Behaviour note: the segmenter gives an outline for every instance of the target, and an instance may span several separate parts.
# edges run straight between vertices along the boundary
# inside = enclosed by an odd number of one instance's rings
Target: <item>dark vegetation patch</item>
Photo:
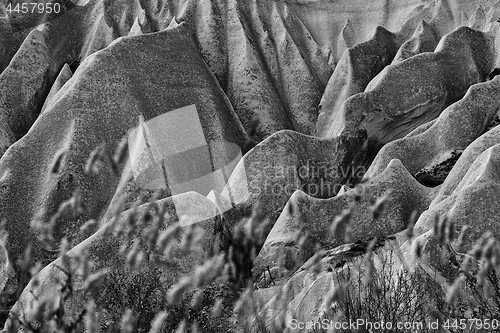
[[[435,187],[440,185],[443,183],[453,167],[463,152],[456,150],[452,152],[451,157],[440,163],[431,167],[425,168],[419,171],[414,175],[418,182],[428,187]]]

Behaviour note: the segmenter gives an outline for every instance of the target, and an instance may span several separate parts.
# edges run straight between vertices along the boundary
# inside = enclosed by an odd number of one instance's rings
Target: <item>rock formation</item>
[[[59,13],[15,13],[0,3],[0,221],[7,238],[0,237],[0,304],[6,332],[17,323],[41,320],[31,304],[45,297],[63,297],[58,284],[66,278],[62,268],[78,264],[82,254],[91,259],[104,291],[125,295],[131,287],[152,288],[148,306],[155,309],[162,293],[177,282],[198,288],[205,285],[200,275],[205,264],[226,275],[225,262],[238,255],[227,250],[249,245],[235,235],[260,231],[262,238],[240,262],[262,301],[261,316],[268,330],[278,320],[293,317],[307,322],[332,317],[324,301],[337,284],[333,275],[347,271],[360,272],[364,266],[355,264],[376,256],[375,270],[382,271],[382,262],[390,261],[396,270],[433,271],[429,286],[445,289],[460,271],[436,252],[461,255],[462,247],[469,249],[488,231],[498,239],[499,196],[500,92],[500,2],[455,0],[355,1],[297,0],[287,1],[197,0],[125,1],[91,0],[75,2],[64,0]],[[96,298],[100,330],[119,324],[126,305],[100,297],[88,287],[89,266],[77,269],[73,296],[66,315],[76,320],[90,298]],[[445,247],[433,231],[443,225],[453,235],[468,227],[460,244],[454,239]],[[155,248],[170,231],[176,245],[160,253]],[[252,225],[262,215],[267,223]],[[30,276],[38,261],[40,273]],[[260,211],[248,217],[256,204]],[[187,252],[194,237],[197,246]],[[145,316],[143,326],[154,318]],[[194,273],[196,279],[181,278]]]

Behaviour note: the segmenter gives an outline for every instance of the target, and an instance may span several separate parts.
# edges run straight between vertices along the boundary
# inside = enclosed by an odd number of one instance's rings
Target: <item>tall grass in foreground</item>
[[[146,248],[139,246],[138,239],[120,250],[127,255],[122,270],[106,272],[94,271],[86,253],[79,253],[69,261],[67,240],[61,242],[59,269],[65,277],[59,284],[60,299],[46,294],[35,297],[30,309],[23,309],[34,314],[30,323],[16,314],[10,312],[7,332],[84,332],[84,326],[90,332],[282,332],[290,331],[284,316],[275,316],[267,311],[256,295],[257,286],[251,275],[251,264],[269,231],[269,223],[259,207],[254,207],[252,215],[243,219],[225,235],[221,233],[215,236],[212,256],[192,271],[191,275],[181,277],[173,283],[166,283],[162,278],[162,258],[168,258],[179,248],[187,255],[194,249],[199,238],[195,227],[183,231],[176,217],[171,217],[158,207],[154,195],[138,223],[133,212],[125,225],[111,223],[103,227],[116,235],[128,235],[131,240],[139,224],[147,225],[140,241],[146,244]],[[396,268],[393,261],[384,259],[378,268],[373,264],[374,248],[370,245],[361,257],[365,266],[349,263],[330,272],[335,282],[335,287],[327,297],[325,318],[334,321],[347,321],[361,318],[373,322],[421,322],[438,321],[442,330],[453,332],[481,331],[478,326],[470,327],[470,320],[477,318],[500,319],[500,249],[491,235],[487,234],[468,253],[456,252],[463,234],[456,237],[453,226],[445,219],[436,221],[434,236],[445,256],[456,268],[456,275],[446,288],[436,283],[432,274],[422,268],[411,272],[404,268]],[[86,165],[87,173],[99,173],[99,161],[107,161],[116,175],[125,158],[126,142],[121,141],[113,157],[104,146],[99,146],[91,155]],[[287,307],[293,295],[289,285],[282,283],[271,289],[283,308],[291,313],[295,310]],[[332,230],[344,230],[346,242],[354,242],[349,232],[350,212],[344,212],[338,217],[332,217]],[[82,212],[80,192],[76,191],[71,199],[62,203],[59,211],[70,211],[76,216]],[[34,287],[39,283],[37,274],[42,267],[42,263],[31,263],[30,246],[20,267],[30,267],[30,278]],[[316,262],[307,269],[312,275],[324,272],[320,262],[325,249],[317,245]],[[58,216],[42,226],[42,241],[53,241],[52,229]],[[84,274],[77,277],[83,280],[85,297],[74,294],[75,273],[78,268]],[[383,210],[387,195],[373,202],[372,210],[375,222]],[[106,327],[100,325],[99,315],[107,308],[120,309],[108,317]],[[55,158],[52,173],[58,174],[64,162],[64,151]],[[416,218],[413,214],[406,234],[410,240],[414,238],[412,226]],[[416,257],[421,257],[424,251],[419,243],[414,243]],[[82,233],[97,222],[90,219],[82,228]],[[79,306],[77,314],[73,311],[74,305],[83,299],[87,301]],[[219,215],[218,224],[228,223]],[[465,329],[460,325],[464,319],[469,326]],[[158,262],[156,266],[145,263]],[[358,196],[353,204],[359,202]]]

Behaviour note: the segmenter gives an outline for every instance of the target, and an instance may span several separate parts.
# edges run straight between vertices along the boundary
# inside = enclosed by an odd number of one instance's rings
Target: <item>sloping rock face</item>
[[[334,102],[331,109],[326,111],[319,120],[319,134],[324,137],[339,137],[353,131],[365,131],[367,135],[366,141],[359,149],[364,148],[367,152],[362,167],[368,167],[377,152],[384,144],[404,136],[420,125],[436,118],[449,105],[462,98],[470,85],[483,81],[493,66],[495,52],[488,36],[481,32],[463,27],[453,31],[442,38],[434,53],[422,53],[410,58],[405,61],[387,66],[366,87],[365,91],[354,95],[342,101],[350,93],[346,87],[336,96],[341,98]],[[390,35],[385,35],[385,39],[395,39]],[[369,53],[359,57],[369,57]],[[463,67],[471,70],[464,71]],[[384,63],[384,60],[376,63]],[[340,108],[334,107],[340,104]]]
[[[74,322],[81,311],[77,304],[83,304],[92,296],[97,296],[105,306],[98,313],[99,320],[96,324],[100,330],[106,330],[114,322],[120,322],[124,306],[131,305],[135,300],[128,297],[141,297],[142,293],[152,288],[155,290],[149,301],[156,297],[159,304],[163,295],[158,296],[159,288],[166,289],[184,276],[194,275],[196,267],[204,263],[213,248],[212,240],[209,236],[214,234],[216,207],[212,202],[198,193],[190,192],[157,201],[153,205],[149,204],[139,206],[105,221],[107,227],[102,228],[68,252],[66,261],[70,264],[66,265],[61,258],[54,261],[46,267],[37,275],[40,283],[31,282],[16,304],[14,310],[25,313],[19,319],[23,322],[32,322],[39,321],[34,310],[30,305],[37,299],[50,295],[53,300],[59,299],[63,296],[56,280],[65,281],[67,277],[61,267],[74,271],[75,288],[71,303],[65,316],[68,322]],[[177,214],[181,209],[185,214],[185,218],[200,221],[193,230],[180,227],[177,235],[172,237],[175,244],[171,249],[169,257],[162,255],[146,237],[153,230],[162,232],[179,224]],[[102,284],[90,294],[84,283],[86,275],[101,271]],[[143,261],[138,271],[134,272],[137,268],[133,266],[128,268],[126,262],[131,260],[127,253],[136,246],[136,256]],[[197,242],[187,251],[181,241],[189,234],[193,234]],[[134,281],[133,276],[139,281],[142,289],[139,294],[133,294],[129,288]],[[85,266],[81,260],[82,254],[93,263],[91,268]],[[153,317],[140,319],[147,324]],[[17,321],[12,321],[7,325],[16,325]],[[18,331],[24,331],[21,325]],[[161,218],[163,214],[170,217]]]
[[[316,135],[322,137],[329,136],[329,130],[333,123],[337,123],[339,120],[335,115],[345,100],[354,95],[363,92],[370,81],[385,67],[390,64],[396,53],[399,45],[397,36],[381,27],[377,27],[376,32],[370,40],[356,45],[344,52],[342,57],[339,61],[325,91],[323,98],[320,105],[321,109],[317,124]]]
[[[492,0],[469,2],[464,0],[351,1],[296,0],[290,1],[231,0],[89,1],[62,1],[60,13],[10,13],[0,4],[0,114],[0,220],[8,237],[0,237],[0,309],[27,322],[41,320],[29,304],[47,295],[63,297],[59,285],[66,275],[58,267],[67,261],[60,251],[62,239],[68,242],[70,261],[78,262],[80,253],[87,253],[102,276],[104,290],[123,295],[143,283],[157,292],[144,305],[157,308],[162,294],[182,276],[189,275],[221,249],[227,249],[239,241],[230,236],[257,203],[267,220],[261,240],[246,259],[250,277],[264,303],[261,313],[268,329],[277,317],[308,321],[332,319],[324,297],[336,287],[333,276],[349,268],[357,271],[356,261],[369,256],[366,252],[374,236],[377,256],[393,263],[395,269],[434,270],[436,278],[428,278],[442,289],[458,271],[435,253],[442,247],[432,233],[437,216],[445,217],[457,230],[469,226],[461,245],[469,248],[488,230],[498,237],[500,129],[492,125],[500,110],[500,79],[495,74],[500,66],[500,3]],[[67,316],[76,319],[91,295],[97,297],[100,331],[118,324],[127,305],[87,293],[81,270]],[[160,253],[146,235],[152,227],[162,231],[181,221],[176,248]],[[422,264],[406,236],[409,219],[414,224],[413,233],[428,261]],[[182,250],[193,229],[189,223],[201,230],[195,252]],[[45,267],[32,280],[29,271],[39,262]],[[283,287],[292,293],[284,298],[279,291]],[[458,242],[452,243],[450,251],[459,251]],[[22,261],[31,248],[31,262]],[[310,273],[319,260],[323,268]],[[143,318],[145,328],[153,318]],[[109,226],[127,225],[117,231]],[[4,330],[15,324],[11,319]]]
[[[361,127],[367,131],[369,140],[374,141],[374,146],[386,143],[403,136],[415,128],[405,125],[400,129],[400,122],[405,123],[410,117],[416,121],[410,122],[415,125],[423,123],[437,117],[445,107],[463,97],[469,86],[485,80],[488,73],[493,66],[494,50],[489,48],[487,37],[483,33],[467,28],[458,28],[443,38],[434,53],[424,53],[413,57],[402,63],[388,66],[366,88],[366,92],[353,96],[343,103],[333,127],[329,129],[328,136],[338,136],[344,131],[352,130]],[[464,71],[463,67],[471,70]]]
[[[227,141],[244,148],[247,137],[238,119],[214,77],[203,62],[191,37],[183,26],[154,34],[119,39],[107,48],[87,58],[81,67],[54,98],[27,135],[10,147],[3,157],[1,165],[2,185],[1,215],[6,221],[6,230],[10,236],[7,246],[8,264],[13,265],[24,252],[29,242],[33,243],[36,260],[52,257],[58,253],[59,242],[62,237],[67,237],[72,246],[85,239],[79,232],[79,227],[91,218],[100,218],[107,210],[122,177],[127,181],[130,175],[122,172],[125,168],[113,172],[107,158],[101,158],[97,163],[101,169],[95,174],[85,171],[85,164],[95,147],[104,143],[107,150],[113,151],[120,140],[129,130],[138,126],[140,114],[147,120],[192,103],[197,106],[198,121],[208,142]],[[78,188],[85,211],[74,220],[70,214],[63,214],[54,224],[54,241],[50,246],[42,245],[38,238],[37,231],[30,226],[30,221],[37,219],[42,223],[48,223],[62,202],[71,198]],[[64,151],[63,163],[56,174],[51,171],[53,161],[60,151]],[[184,88],[175,84],[179,79],[185,82]],[[129,67],[132,62],[136,68],[130,73]],[[29,200],[26,196],[27,192],[34,194]],[[100,88],[89,94],[94,87]]]
[[[33,30],[26,38],[18,51],[7,67],[2,73],[0,77],[0,81],[3,88],[1,97],[2,105],[0,109],[2,124],[0,143],[0,154],[3,154],[8,147],[27,132],[35,120],[40,111],[40,107],[52,83],[50,69],[50,60],[46,43],[42,34],[38,30]]]
[[[71,77],[73,74],[70,68],[67,64],[65,64],[58,75],[47,96],[40,112],[40,113],[44,111],[47,107],[51,101],[51,100],[64,85]]]
[[[337,138],[324,140],[290,131],[281,131],[274,134],[255,147],[245,155],[235,168],[223,193],[228,199],[231,195],[233,200],[236,205],[235,211],[243,210],[248,206],[259,202],[264,212],[272,216],[271,221],[275,221],[292,194],[299,189],[316,198],[329,198],[336,195],[342,184],[350,183],[350,179],[358,177],[358,158],[365,156],[355,149],[363,144],[365,137],[357,132],[358,136]]]
[[[272,329],[273,325],[285,322],[288,329],[297,329],[296,323],[311,323],[334,320],[331,307],[328,300],[332,296],[332,291],[347,279],[365,278],[364,272],[368,269],[365,251],[367,245],[355,244],[351,243],[328,251],[321,255],[319,261],[322,268],[321,272],[312,272],[302,267],[289,279],[279,287],[281,292],[274,292],[270,299],[265,302],[262,308],[261,315],[266,319],[267,329]],[[375,249],[373,253],[373,261],[375,269],[380,269],[389,262],[394,262],[398,265],[402,265],[397,255],[398,243],[392,240],[382,241],[380,247]],[[302,327],[301,331],[312,332],[319,327],[327,330],[329,326],[322,327],[322,325],[316,326],[309,324],[308,327]],[[271,288],[258,290],[257,293],[264,293]],[[357,298],[365,291],[356,291]],[[291,315],[295,322],[286,318]],[[419,297],[425,297],[422,293]]]
[[[422,20],[418,27],[415,31],[412,37],[406,41],[402,44],[394,58],[392,63],[395,64],[403,61],[415,55],[425,52],[432,52],[437,45],[438,41],[438,37],[433,27],[424,20]]]
[[[485,131],[486,127],[493,119],[500,107],[500,101],[495,97],[500,87],[500,81],[496,78],[493,80],[471,86],[464,97],[444,110],[437,119],[432,126],[418,134],[414,133],[410,136],[394,141],[383,147],[371,165],[366,175],[368,177],[373,177],[382,172],[384,167],[394,158],[400,159],[408,171],[414,175],[419,171],[442,162],[449,158],[454,151],[462,151]]]
[[[465,224],[469,227],[464,242],[464,248],[470,248],[485,232],[490,231],[498,238],[498,233],[496,224],[498,213],[498,205],[497,201],[498,191],[498,146],[494,145],[481,153],[470,165],[467,171],[458,184],[446,199],[436,200],[430,205],[429,209],[417,222],[415,226],[425,231],[431,224],[430,218],[437,214],[447,217],[459,231]],[[445,187],[447,180],[442,186]]]
[[[306,247],[304,253],[300,252],[299,241],[301,235],[307,233],[311,244],[317,243],[323,248],[332,248],[344,244],[347,240],[352,239],[365,241],[377,237],[382,237],[396,233],[405,229],[412,213],[420,215],[428,206],[432,197],[433,191],[418,184],[398,160],[393,160],[382,174],[357,188],[346,192],[333,198],[325,200],[316,199],[298,191],[290,198],[285,208],[269,234],[264,245],[254,263],[255,277],[261,275],[264,270],[270,269],[271,274],[277,279],[299,267],[312,254],[307,252],[315,249]],[[372,215],[371,200],[383,196],[389,189],[391,193],[383,213],[375,219]],[[349,219],[347,225],[334,232],[332,216],[338,216],[350,210]],[[284,252],[291,258],[284,265],[285,271],[280,271],[278,264]],[[359,201],[355,204],[356,196],[360,197]],[[294,206],[290,211],[289,206]]]

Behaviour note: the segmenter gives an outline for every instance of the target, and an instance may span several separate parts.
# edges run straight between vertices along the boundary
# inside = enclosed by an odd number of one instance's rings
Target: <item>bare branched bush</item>
[[[138,203],[118,203],[113,209],[118,217],[127,207],[130,215],[120,224],[117,217],[104,226],[106,233],[128,240],[119,249],[125,259],[122,267],[112,267],[107,271],[93,270],[89,258],[83,253],[74,255],[71,263],[66,254],[70,249],[65,239],[61,244],[60,263],[56,268],[65,276],[58,283],[59,295],[34,295],[31,311],[34,315],[26,317],[11,311],[7,332],[80,332],[86,327],[88,332],[227,332],[278,333],[287,331],[286,319],[275,317],[261,304],[255,290],[256,282],[252,280],[252,265],[272,226],[261,205],[253,206],[250,216],[244,218],[232,228],[223,221],[231,212],[217,216],[213,235],[201,235],[195,227],[182,228],[178,220],[165,223],[170,216],[156,205],[157,195],[147,192],[146,212],[138,213]],[[435,236],[443,247],[453,254],[460,271],[458,278],[444,291],[438,287],[434,279],[418,267],[411,272],[404,267],[396,268],[390,251],[375,266],[373,249],[378,240],[372,240],[364,253],[358,255],[365,264],[352,266],[356,259],[339,270],[330,271],[335,280],[335,286],[327,298],[328,310],[325,316],[335,321],[346,322],[362,318],[366,322],[385,324],[383,332],[401,322],[423,323],[422,329],[413,327],[406,332],[426,331],[428,321],[439,317],[443,326],[443,318],[481,318],[500,319],[500,251],[493,237],[486,236],[465,256],[458,255],[450,244],[455,241],[454,226],[446,219],[436,219]],[[108,164],[116,176],[126,157],[126,140],[121,140],[113,157],[105,145],[100,145],[91,154],[85,166],[86,173],[99,174],[104,164]],[[181,271],[178,262],[170,261],[179,251],[188,256],[196,250],[201,237],[212,237],[212,249],[206,261],[193,268],[187,277],[176,273],[165,278],[165,272]],[[62,203],[56,215],[47,222],[34,221],[33,226],[43,236],[41,240],[54,241],[53,229],[57,217],[64,212],[75,217],[83,211],[81,194],[77,189],[71,199]],[[307,267],[301,268],[309,273],[318,274],[323,271],[321,260],[326,250],[317,244],[309,250],[305,249],[307,234],[300,233],[297,243],[304,260],[311,258]],[[352,207],[361,201],[357,195],[352,206],[333,219],[331,230],[346,242],[354,242],[350,223]],[[37,274],[44,265],[31,263],[31,246],[29,246],[24,259],[17,264],[29,273],[18,281],[17,298],[29,280],[35,288],[39,283]],[[283,306],[283,311],[294,317],[294,310],[287,304],[292,288],[286,283],[277,286],[268,267],[267,272],[274,286],[269,291]],[[371,210],[375,222],[380,216],[391,192],[387,193],[377,200],[373,199]],[[58,152],[50,172],[57,174],[64,165],[65,152]],[[406,235],[411,240],[415,237],[413,227],[418,217],[416,211],[411,216]],[[81,227],[82,232],[90,232],[98,226],[98,216]],[[75,292],[74,284],[77,277],[83,285],[83,291]],[[417,244],[417,257],[424,250]],[[461,292],[469,297],[458,297]]]
[[[446,325],[451,332],[470,332],[495,331],[500,330],[500,247],[489,231],[465,254],[456,252],[450,242],[446,242],[446,246],[453,255],[453,261],[458,268],[460,274],[447,289],[446,305],[443,310],[444,315],[449,319]]]
[[[349,322],[361,319],[368,323],[384,323],[384,329],[378,330],[385,333],[387,327],[396,328],[398,323],[425,323],[428,309],[428,282],[423,272],[411,272],[405,269],[395,269],[394,264],[389,258],[382,258],[380,267],[376,269],[371,268],[372,263],[368,263],[368,267],[364,267],[360,264],[353,268],[348,266],[334,275],[339,289],[337,301],[333,303],[332,310],[333,317],[340,322]],[[378,332],[377,329],[367,330],[360,329],[359,332]],[[414,332],[414,328],[407,332]]]

